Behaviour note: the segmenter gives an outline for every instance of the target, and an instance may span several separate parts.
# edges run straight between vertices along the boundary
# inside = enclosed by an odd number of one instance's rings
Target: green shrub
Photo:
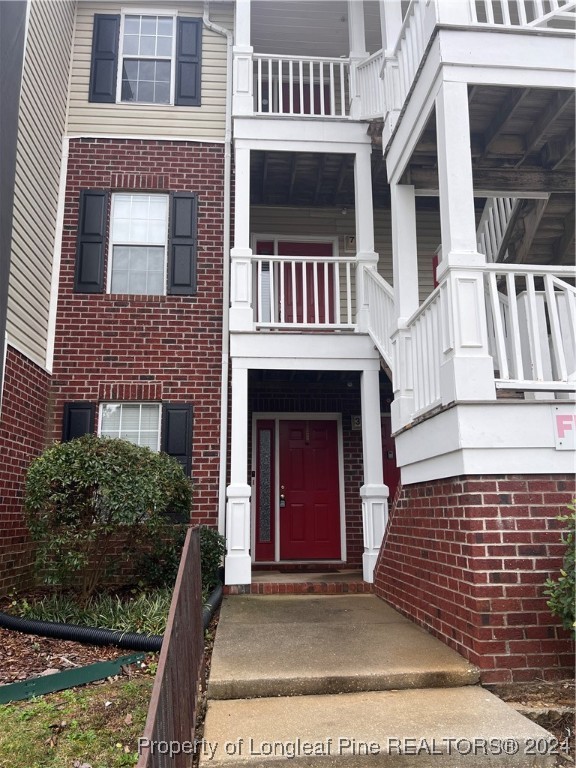
[[[574,504],[567,507],[573,511],[569,514],[557,518],[567,525],[567,529],[563,534],[562,539],[567,548],[564,558],[563,566],[557,579],[546,579],[544,593],[550,598],[547,603],[553,615],[561,619],[565,629],[572,630],[576,635],[576,628],[575,605],[576,601],[575,576],[576,508]]]
[[[52,446],[32,463],[27,474],[25,506],[30,533],[37,546],[37,565],[46,583],[58,584],[76,589],[84,601],[93,594],[107,574],[112,546],[121,539],[125,557],[130,558],[166,529],[166,514],[189,514],[191,499],[191,485],[177,461],[163,453],[157,453],[122,440],[87,435],[78,439]]]
[[[200,529],[201,568],[202,576],[202,585],[204,590],[211,590],[218,584],[218,569],[221,564],[222,558],[225,552],[225,538],[214,528],[202,525]]]
[[[177,575],[186,534],[187,526],[168,526],[156,537],[151,550],[140,555],[137,560],[136,570],[139,582],[148,587],[161,588],[173,588]]]

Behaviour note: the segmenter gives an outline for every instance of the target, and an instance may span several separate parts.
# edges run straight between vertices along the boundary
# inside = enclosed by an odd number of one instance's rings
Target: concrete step
[[[503,767],[514,768],[551,768],[555,763],[554,754],[540,754],[549,750],[551,734],[525,718],[492,694],[476,685],[456,688],[370,692],[323,696],[282,697],[209,702],[201,751],[200,767],[205,768],[231,768],[239,766],[266,768],[280,764],[298,767],[355,768],[370,766],[457,768]]]
[[[478,670],[459,655],[373,595],[295,596],[238,596],[225,597],[213,652],[207,697],[214,699],[240,699],[256,697],[328,694],[399,689],[470,685],[479,681]]]

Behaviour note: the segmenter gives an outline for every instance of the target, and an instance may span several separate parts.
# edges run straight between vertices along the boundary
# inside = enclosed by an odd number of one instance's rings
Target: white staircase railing
[[[361,104],[361,119],[373,119],[382,118],[385,109],[384,84],[381,75],[384,62],[384,52],[380,50],[358,65],[356,72]]]
[[[521,390],[576,391],[576,288],[565,279],[576,280],[576,270],[570,267],[553,267],[510,265],[488,265],[485,270],[489,348],[494,360],[496,387]]]
[[[349,112],[349,60],[313,57],[285,56],[262,54],[254,54],[254,113],[260,115],[269,114],[273,115],[336,118],[348,117]]]
[[[497,198],[489,198],[486,202],[477,231],[477,242],[479,252],[485,254],[488,262],[497,262],[503,240],[507,233],[509,225],[515,212],[518,202],[517,198],[499,197]]]
[[[576,4],[575,0],[469,0],[470,15],[472,24],[492,24],[517,27],[528,27],[553,26],[566,21],[576,22],[575,12]]]
[[[410,319],[407,325],[411,332],[411,342],[414,402],[414,411],[413,416],[418,416],[430,410],[441,403],[440,370],[443,360],[441,302],[444,298],[441,292],[441,286],[438,286],[428,297]]]
[[[391,335],[395,329],[395,316],[394,293],[392,288],[378,273],[374,268],[363,267],[365,299],[368,308],[368,331],[375,344],[390,370],[392,370],[393,351],[392,350]]]
[[[255,324],[260,328],[351,329],[355,328],[353,300],[353,276],[356,263],[356,258],[331,258],[276,256],[258,256],[251,257],[255,267]]]

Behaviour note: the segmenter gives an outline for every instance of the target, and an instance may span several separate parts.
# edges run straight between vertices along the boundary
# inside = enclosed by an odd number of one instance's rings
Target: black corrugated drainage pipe
[[[114,645],[118,647],[137,651],[158,652],[161,648],[163,636],[157,635],[145,635],[117,630],[81,626],[63,623],[28,619],[12,616],[0,611],[0,627],[25,633],[52,638],[82,642],[93,645]],[[203,630],[205,631],[222,598],[223,589],[220,583],[211,593],[203,609]]]

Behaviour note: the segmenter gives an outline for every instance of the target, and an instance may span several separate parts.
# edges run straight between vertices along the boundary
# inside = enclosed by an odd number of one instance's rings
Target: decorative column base
[[[363,562],[363,578],[365,582],[374,583],[374,570],[379,553],[388,518],[388,504],[389,488],[383,484],[366,484],[361,487],[360,492],[362,504],[364,547]]]
[[[248,248],[233,248],[231,252],[231,304],[229,316],[229,327],[231,331],[252,331],[254,327],[254,317],[251,304],[252,298],[252,251]]]
[[[442,404],[446,405],[455,401],[496,400],[496,393],[494,381],[494,365],[492,357],[484,356],[472,357],[454,356],[441,365],[440,372],[440,382],[442,397]]]
[[[252,568],[250,550],[250,502],[251,490],[249,485],[228,485],[227,492],[226,527],[226,537],[227,553],[225,559],[225,585],[231,585],[250,584]]]

